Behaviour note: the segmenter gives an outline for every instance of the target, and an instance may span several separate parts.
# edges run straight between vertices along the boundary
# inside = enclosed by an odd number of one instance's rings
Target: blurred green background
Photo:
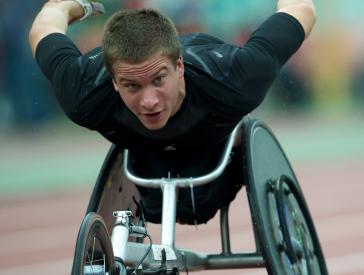
[[[364,24],[364,0],[333,1],[329,0],[316,1],[317,9],[317,24],[311,36],[283,69],[264,102],[256,111],[255,115],[263,118],[275,131],[288,154],[295,162],[322,159],[341,161],[353,157],[364,161],[364,130],[363,123],[364,87],[364,38],[362,31]],[[0,2],[0,199],[14,195],[44,192],[65,188],[92,187],[110,144],[98,134],[76,126],[68,121],[57,104],[49,85],[32,59],[27,37],[32,21],[45,1],[34,1],[13,0]],[[170,16],[176,23],[181,33],[196,31],[208,32],[233,43],[242,45],[256,27],[275,10],[276,0],[197,0],[141,0],[121,1],[105,0],[107,15],[71,26],[69,34],[84,53],[100,44],[103,24],[108,16],[116,10],[146,6],[158,8]]]

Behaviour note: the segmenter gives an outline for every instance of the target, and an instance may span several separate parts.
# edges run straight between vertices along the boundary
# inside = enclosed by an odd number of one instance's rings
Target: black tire
[[[245,144],[244,149],[245,163],[244,163],[247,186],[248,198],[258,245],[257,249],[261,252],[265,260],[268,273],[272,275],[304,275],[308,274],[323,275],[328,274],[320,243],[301,190],[295,175],[280,145],[268,127],[258,120],[251,119],[245,122],[244,131]],[[300,230],[305,230],[305,234],[293,234],[296,229],[291,227],[294,222],[300,222]]]
[[[97,213],[88,213],[83,220],[78,235],[77,239],[72,272],[73,275],[96,275],[107,274],[111,275],[116,274],[115,267],[114,257],[110,238],[103,219]]]

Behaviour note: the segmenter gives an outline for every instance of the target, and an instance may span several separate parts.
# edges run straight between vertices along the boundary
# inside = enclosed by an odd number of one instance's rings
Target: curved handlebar
[[[243,121],[242,119],[231,133],[226,143],[221,157],[215,169],[209,173],[198,177],[182,178],[154,178],[148,179],[139,177],[135,175],[130,171],[129,150],[127,149],[124,150],[124,173],[127,178],[132,182],[140,186],[152,188],[161,188],[165,184],[174,184],[175,186],[180,188],[189,187],[192,185],[196,186],[205,184],[214,180],[222,174],[229,161],[230,154],[232,150],[236,136],[237,136],[239,128],[241,128]]]

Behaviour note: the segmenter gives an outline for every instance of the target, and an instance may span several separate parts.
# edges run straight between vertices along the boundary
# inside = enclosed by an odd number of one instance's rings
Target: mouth
[[[161,111],[157,111],[159,112],[147,113],[142,114],[148,117],[153,117],[158,115],[162,112]]]
[[[141,115],[149,122],[154,123],[152,122],[156,122],[160,119],[162,112],[163,111],[159,111],[157,112],[149,113],[145,113]]]

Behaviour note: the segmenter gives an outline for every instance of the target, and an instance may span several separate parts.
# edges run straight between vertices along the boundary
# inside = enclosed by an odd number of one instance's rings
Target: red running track
[[[28,274],[50,274],[54,275],[69,274],[72,262],[73,252],[78,229],[87,205],[91,189],[68,192],[61,192],[29,197],[0,200],[0,275]],[[352,160],[344,163],[328,164],[320,163],[295,167],[296,173],[299,179],[316,226],[327,261],[330,274],[335,275],[364,275],[364,162]],[[197,232],[194,227],[184,226],[178,227],[176,245],[193,249],[203,252],[219,252],[220,247],[218,223],[216,217],[206,225],[198,227]],[[247,202],[243,192],[232,205],[230,218],[232,246],[233,251],[253,251],[254,247]],[[228,274],[267,274],[263,269],[250,269],[248,270],[231,270]],[[150,228],[155,242],[159,240],[157,225]],[[221,274],[225,271],[205,271],[197,274]]]

